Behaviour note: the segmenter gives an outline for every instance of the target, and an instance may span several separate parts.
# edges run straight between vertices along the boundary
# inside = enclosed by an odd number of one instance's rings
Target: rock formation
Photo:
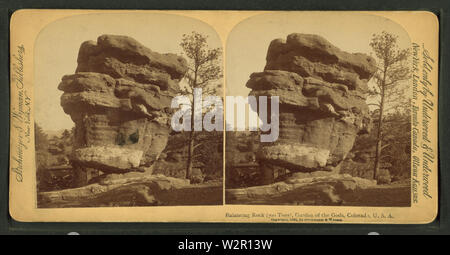
[[[357,135],[369,131],[370,121],[368,107],[365,101],[368,90],[368,81],[376,70],[375,60],[367,55],[358,53],[352,54],[342,51],[320,36],[307,34],[289,34],[287,40],[277,39],[271,42],[268,50],[264,72],[252,74],[246,86],[251,89],[250,95],[259,96],[279,96],[280,105],[279,110],[280,131],[278,140],[273,143],[263,143],[258,154],[258,159],[266,174],[263,182],[267,184],[273,182],[273,169],[281,168],[294,172],[329,171],[333,173],[337,172],[340,164],[352,147]]]
[[[65,112],[70,115],[75,124],[74,143],[74,150],[70,161],[75,167],[83,169],[90,168],[97,169],[104,173],[123,173],[132,170],[141,170],[150,167],[166,146],[170,129],[169,125],[171,100],[179,90],[179,82],[187,70],[187,65],[184,59],[174,54],[162,54],[152,51],[130,37],[111,35],[103,35],[98,38],[97,42],[91,41],[84,42],[80,47],[75,74],[64,76],[58,88],[64,92],[61,98],[61,104]]]

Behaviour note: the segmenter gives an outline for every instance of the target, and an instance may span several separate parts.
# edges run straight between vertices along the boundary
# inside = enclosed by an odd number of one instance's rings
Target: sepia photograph
[[[410,206],[411,188],[411,52],[409,35],[398,25],[391,21],[368,14],[345,15],[333,13],[319,19],[320,13],[289,14],[283,16],[270,14],[256,16],[242,22],[231,32],[227,46],[227,95],[232,93],[248,98],[247,113],[253,112],[259,114],[260,126],[256,131],[226,132],[226,202],[232,204],[370,206],[401,207]],[[274,138],[267,142],[259,138],[267,132]],[[261,125],[270,126],[270,130],[262,130]],[[253,129],[249,121],[246,127]]]
[[[38,208],[63,207],[141,206],[188,205],[222,205],[223,141],[222,132],[212,132],[188,130],[175,131],[170,126],[172,115],[178,110],[171,101],[182,94],[189,101],[193,101],[194,88],[203,88],[204,95],[222,95],[222,47],[217,35],[208,25],[192,19],[166,14],[131,15],[121,14],[100,14],[96,15],[84,15],[55,22],[41,32],[36,47],[38,58],[36,64],[36,111],[35,128],[37,204]],[[185,113],[193,117],[194,107]],[[126,26],[139,23],[138,27]]]
[[[365,223],[420,224],[432,222],[438,213],[438,111],[439,23],[435,14],[424,11],[252,11],[122,10],[30,10],[16,11],[11,18],[10,151],[9,207],[12,219],[28,222],[191,222],[274,223]]]

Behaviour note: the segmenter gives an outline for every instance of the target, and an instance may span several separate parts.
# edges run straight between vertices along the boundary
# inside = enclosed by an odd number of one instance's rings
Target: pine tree
[[[374,34],[370,44],[376,56],[378,65],[378,69],[374,76],[375,86],[370,92],[371,96],[376,98],[376,103],[370,104],[375,106],[378,111],[378,117],[376,121],[378,127],[376,139],[376,147],[374,168],[373,177],[375,180],[380,167],[381,151],[389,145],[389,144],[382,145],[383,135],[383,126],[386,113],[391,109],[395,108],[404,92],[404,87],[401,86],[402,81],[407,80],[410,76],[410,70],[407,63],[408,58],[410,54],[408,49],[399,49],[397,42],[398,37],[387,32],[384,31],[380,34]]]

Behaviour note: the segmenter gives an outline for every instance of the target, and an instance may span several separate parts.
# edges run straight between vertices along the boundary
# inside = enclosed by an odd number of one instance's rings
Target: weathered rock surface
[[[166,146],[169,134],[170,104],[172,99],[179,91],[179,82],[187,70],[187,65],[184,59],[174,54],[161,54],[150,50],[132,38],[124,36],[104,35],[98,38],[97,42],[89,41],[83,43],[80,48],[78,58],[78,66],[75,74],[64,76],[58,88],[65,92],[61,97],[61,104],[65,112],[70,115],[75,124],[74,143],[74,151],[71,160],[77,168],[94,168],[106,173],[120,173],[143,167],[150,167]]]
[[[163,205],[204,205],[221,204],[222,192],[222,182],[215,182],[193,185],[189,183],[189,180],[170,177],[159,175],[150,175],[143,173],[127,173],[125,174],[111,174],[97,183],[78,188],[46,192],[40,192],[38,195],[38,207],[43,208],[66,207],[90,207],[113,206],[140,206]]]
[[[338,166],[352,148],[355,138],[358,134],[370,132],[370,120],[368,107],[365,102],[367,90],[367,83],[376,70],[375,60],[369,56],[360,53],[352,54],[342,51],[320,36],[307,34],[289,34],[287,40],[277,39],[271,42],[267,55],[267,61],[264,72],[252,74],[246,86],[251,89],[250,95],[259,96],[278,96],[280,104],[279,111],[280,132],[278,140],[273,143],[263,143],[258,155],[258,159],[263,167],[281,166],[292,172],[337,171]]]
[[[174,80],[178,80],[182,78],[187,70],[186,60],[181,57],[174,54],[162,54],[152,51],[144,46],[134,39],[127,36],[111,35],[101,35],[96,42],[92,41],[85,41],[81,46],[78,57],[78,66],[76,72],[91,72],[104,73],[116,78],[121,78],[126,77],[142,83],[154,83],[158,81],[166,84],[163,86],[168,86],[169,79]]]
[[[342,194],[359,190],[375,187],[377,182],[348,175],[334,174],[334,175],[311,177],[306,178],[293,176],[281,182],[277,182],[272,184],[238,189],[226,189],[226,197],[227,203],[237,204],[241,203],[264,204],[270,204],[270,201],[274,200],[276,204],[280,204],[284,203],[289,204],[318,205],[339,205],[345,202],[340,195]]]
[[[312,173],[297,173],[293,175],[310,175],[309,177],[299,176],[293,176],[281,182],[278,182],[268,185],[226,190],[226,204],[283,205],[319,205],[364,206],[373,207],[377,206],[388,207],[411,207],[411,202],[410,187],[409,183],[401,184],[377,185],[375,181],[343,174],[323,175],[316,175],[317,171]]]
[[[267,62],[265,70],[284,70],[296,73],[304,77],[310,77],[318,78],[331,83],[340,83],[356,89],[361,88],[357,85],[363,85],[365,79],[365,83],[376,72],[376,64],[373,58],[364,54],[358,53],[353,54],[342,51],[322,37],[317,35],[309,34],[301,34],[295,33],[287,36],[287,40],[277,39],[272,41],[269,47],[268,53],[266,58]]]

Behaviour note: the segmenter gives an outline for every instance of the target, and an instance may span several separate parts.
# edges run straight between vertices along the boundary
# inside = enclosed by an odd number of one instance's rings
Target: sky
[[[284,12],[280,13],[274,13],[262,14],[248,18],[236,25],[228,36],[226,48],[226,95],[248,95],[249,89],[245,87],[251,73],[263,71],[268,47],[271,41],[278,38],[286,39],[287,35],[294,33],[303,33],[320,35],[342,50],[351,53],[365,53],[369,55],[371,51],[369,44],[373,34],[378,34],[384,30],[399,36],[398,41],[399,48],[409,48],[411,44],[409,36],[401,26],[386,18],[369,14],[347,12],[343,13],[335,12]]]
[[[189,34],[193,30],[208,36],[208,43],[212,48],[222,47],[222,42],[213,28],[199,20],[172,14],[144,14],[135,13],[131,14],[85,14],[61,19],[50,24],[43,29],[38,36],[35,47],[35,120],[44,130],[53,131],[72,128],[74,124],[69,115],[65,114],[60,104],[60,98],[62,94],[57,88],[63,76],[74,73],[77,66],[77,59],[79,47],[84,41],[91,40],[96,41],[98,37],[104,34],[125,35],[133,38],[152,50],[161,53],[174,53],[179,54],[183,51],[179,45],[183,34]]]
[[[73,74],[76,68],[78,51],[82,42],[89,40],[96,40],[99,36],[105,34],[126,35],[132,37],[150,49],[162,53],[181,53],[182,49],[179,44],[183,34],[188,33],[194,30],[209,36],[208,41],[209,46],[213,48],[222,47],[221,40],[213,28],[199,20],[171,14],[149,13],[142,13],[124,14],[117,13],[113,14],[85,14],[61,19],[50,24],[41,31],[36,41],[35,50],[35,121],[46,130],[53,131],[72,128],[74,124],[68,115],[64,113],[60,103],[61,92],[56,88],[65,74]],[[371,50],[369,44],[373,34],[385,30],[399,36],[399,46],[403,48],[410,47],[410,39],[401,26],[385,18],[369,14],[354,13],[306,12],[282,12],[256,15],[237,24],[231,31],[226,41],[225,56],[226,64],[225,68],[226,88],[226,95],[236,95],[247,96],[249,91],[245,86],[251,73],[263,71],[268,46],[273,39],[284,38],[291,33],[308,33],[320,35],[342,50],[352,53],[360,52],[370,54]]]

